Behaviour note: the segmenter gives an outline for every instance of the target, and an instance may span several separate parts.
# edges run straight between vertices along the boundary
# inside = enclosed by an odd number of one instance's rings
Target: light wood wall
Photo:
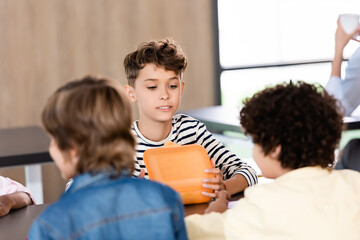
[[[186,86],[180,110],[210,106],[215,103],[214,90],[214,61],[212,13],[213,0],[30,0],[0,0],[0,128],[34,125],[40,125],[40,114],[47,97],[58,87],[62,84],[73,79],[81,77],[87,74],[98,74],[115,79],[124,84],[125,80],[122,63],[125,55],[136,48],[141,42],[171,37],[179,43],[189,58],[189,66],[184,75]],[[44,164],[43,170],[45,202],[50,202],[55,200],[63,190],[64,183],[53,164]],[[2,168],[0,174],[11,177],[24,183],[23,168]]]

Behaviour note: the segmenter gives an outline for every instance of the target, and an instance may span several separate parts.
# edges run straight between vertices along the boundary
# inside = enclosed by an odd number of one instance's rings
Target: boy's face
[[[76,157],[74,154],[76,155],[77,154],[72,151],[74,150],[70,150],[69,154],[66,154],[59,149],[57,144],[55,140],[50,136],[51,139],[49,147],[49,152],[52,158],[56,165],[59,169],[64,180],[68,180],[73,177],[76,176],[76,166],[77,162]]]
[[[140,121],[153,122],[165,122],[171,120],[178,108],[180,104],[181,97],[183,92],[184,84],[180,79],[180,75],[176,75],[174,71],[167,71],[162,67],[158,67],[154,64],[146,64],[144,68],[140,70],[139,74],[135,81],[135,87],[125,86],[126,91],[132,101],[137,103],[140,115]]]

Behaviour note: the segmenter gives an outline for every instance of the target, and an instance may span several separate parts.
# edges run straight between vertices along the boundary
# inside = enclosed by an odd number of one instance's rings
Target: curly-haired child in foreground
[[[205,215],[194,215],[186,218],[186,223],[190,239],[341,239],[360,239],[360,232],[358,228],[360,221],[360,173],[350,170],[333,170],[334,158],[334,151],[338,144],[342,129],[342,116],[337,106],[338,102],[322,88],[302,82],[295,83],[291,82],[266,89],[256,94],[250,99],[245,100],[244,105],[240,113],[241,124],[247,134],[251,136],[254,144],[253,151],[253,157],[265,177],[275,179],[274,182],[252,187],[245,190],[245,197],[238,202],[233,208],[226,210],[227,202],[227,191],[220,191],[220,197],[209,206]]]
[[[131,177],[134,167],[135,141],[131,132],[131,107],[125,95],[120,90],[120,86],[114,81],[90,76],[82,79],[70,82],[59,88],[49,99],[42,113],[42,122],[51,139],[49,150],[51,156],[61,172],[64,179],[74,178],[73,182],[69,188],[58,201],[45,210],[33,224],[30,230],[29,239],[187,239],[183,217],[183,206],[179,195],[173,190],[163,185],[150,181]]]

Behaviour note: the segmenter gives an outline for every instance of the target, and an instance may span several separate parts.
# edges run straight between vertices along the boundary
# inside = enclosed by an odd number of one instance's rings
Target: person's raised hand
[[[360,23],[357,28],[354,32],[352,36],[355,36],[353,35],[357,34],[359,38],[360,34]],[[354,38],[350,39],[358,42],[360,42],[360,40],[357,38]]]
[[[349,34],[346,33],[341,26],[340,19],[341,18],[338,18],[337,23],[337,28],[335,34],[335,44],[336,50],[340,50],[342,51],[351,39],[354,40],[352,37],[356,34],[360,32],[360,25],[355,29],[353,33]],[[358,41],[360,40],[355,40]]]

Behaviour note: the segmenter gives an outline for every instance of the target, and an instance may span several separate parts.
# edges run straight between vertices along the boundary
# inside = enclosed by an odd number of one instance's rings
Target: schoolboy
[[[145,171],[145,178],[148,178],[146,169],[143,160],[143,155],[144,151],[150,148],[162,147],[165,141],[170,140],[180,145],[193,144],[199,144],[205,147],[210,158],[213,159],[215,168],[206,170],[216,174],[217,178],[207,178],[203,179],[205,188],[214,189],[215,193],[209,193],[205,192],[202,194],[212,197],[217,197],[219,190],[226,189],[232,194],[242,191],[247,187],[257,183],[257,174],[251,167],[237,157],[224,147],[222,143],[213,137],[211,133],[207,130],[204,124],[189,116],[182,114],[175,114],[179,106],[185,83],[182,78],[187,65],[187,60],[181,48],[173,41],[168,39],[146,42],[140,45],[137,50],[128,54],[124,60],[124,66],[128,84],[124,87],[131,101],[137,103],[139,114],[139,120],[134,122],[132,126],[137,142],[135,165],[135,175],[140,175],[140,171]]]
[[[49,99],[42,113],[42,122],[51,139],[49,150],[64,179],[73,178],[73,182],[67,191],[34,222],[30,230],[29,239],[187,239],[183,218],[183,207],[179,195],[171,189],[158,183],[137,178],[132,178],[135,141],[131,131],[131,107],[126,96],[120,91],[120,87],[113,81],[107,79],[89,76],[79,80],[73,81],[59,88]]]
[[[32,195],[28,189],[21,184],[11,179],[6,177],[0,176],[0,217],[7,215],[10,211],[12,209],[16,209],[24,207],[33,204],[35,204],[35,201]]]
[[[360,221],[360,174],[352,170],[331,170],[334,163],[334,151],[340,139],[342,128],[342,115],[337,107],[337,101],[322,88],[302,82],[290,83],[266,89],[254,95],[251,99],[247,99],[240,113],[241,123],[246,133],[250,135],[254,143],[253,152],[253,157],[265,177],[275,179],[274,182],[251,187],[245,190],[245,197],[239,200],[234,207],[222,213],[226,209],[227,199],[226,191],[222,191],[219,198],[210,205],[206,212],[211,212],[202,216],[198,215],[193,215],[186,218],[187,229],[190,239],[308,239],[360,239],[360,232],[358,228]]]

